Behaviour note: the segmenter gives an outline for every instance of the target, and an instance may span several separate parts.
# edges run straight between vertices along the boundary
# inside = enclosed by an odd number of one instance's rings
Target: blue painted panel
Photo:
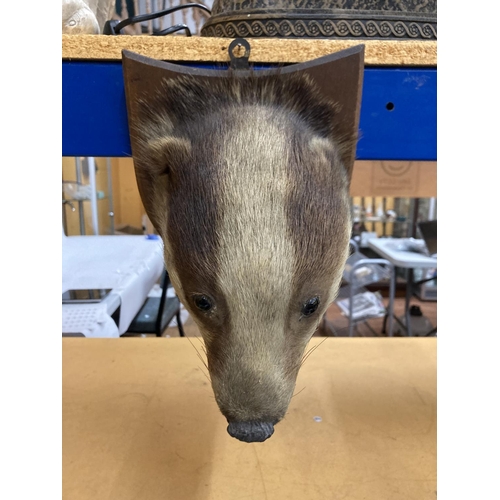
[[[360,137],[357,149],[358,159],[385,160],[423,160],[435,161],[437,156],[437,69],[385,69],[365,68],[360,121]]]
[[[121,62],[63,62],[62,69],[62,134],[63,156],[107,156],[112,157],[131,156],[131,151],[127,119],[125,94]]]
[[[361,137],[358,144],[357,159],[406,160],[436,160],[436,69],[425,69],[365,68],[360,125]],[[129,139],[122,69],[121,62],[65,62],[62,68],[62,100],[63,156],[129,156],[131,152]],[[193,66],[220,69],[221,65],[198,64]],[[393,104],[393,110],[386,109],[388,102]]]

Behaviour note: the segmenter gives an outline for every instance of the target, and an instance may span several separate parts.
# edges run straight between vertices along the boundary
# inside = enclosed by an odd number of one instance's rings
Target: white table
[[[63,236],[62,247],[62,292],[72,289],[112,289],[111,293],[99,304],[62,304],[63,332],[68,335],[81,334],[87,337],[118,337],[125,332],[145,301],[148,294],[164,269],[163,246],[160,239],[149,239],[145,236],[118,235],[114,236]],[[118,326],[111,316],[120,306]]]
[[[411,327],[409,311],[410,305],[410,301],[413,291],[413,270],[417,268],[421,269],[430,268],[437,268],[437,258],[428,256],[415,252],[402,250],[397,247],[401,247],[407,239],[399,238],[375,238],[368,241],[369,247],[378,254],[392,263],[397,267],[403,268],[408,270],[408,276],[406,288],[405,313],[406,321],[406,325],[402,325],[406,330],[409,336],[411,336]],[[394,318],[401,324],[397,317]]]

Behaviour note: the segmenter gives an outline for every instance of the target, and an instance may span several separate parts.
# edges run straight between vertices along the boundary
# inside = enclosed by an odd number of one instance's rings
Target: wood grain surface
[[[259,63],[296,63],[306,61],[360,44],[365,44],[365,65],[412,66],[437,66],[437,41],[367,40],[334,40],[324,39],[320,40],[300,39],[248,39],[251,47],[250,62]],[[123,36],[89,35],[62,35],[62,58],[73,60],[121,60],[121,51],[125,49],[159,60],[182,61],[228,62],[229,58],[227,50],[231,39],[223,38],[187,37]]]
[[[188,339],[63,339],[63,498],[69,500],[161,500],[227,500],[243,499],[266,500],[340,499],[359,500],[424,500],[436,498],[436,339],[343,339],[327,338],[305,363],[299,375],[296,392],[285,419],[277,425],[273,436],[264,443],[243,444],[227,435],[225,420],[218,410],[204,369]],[[324,340],[312,338],[311,347]]]

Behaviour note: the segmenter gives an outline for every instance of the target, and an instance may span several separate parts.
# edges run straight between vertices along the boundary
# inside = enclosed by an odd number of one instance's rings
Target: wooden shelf
[[[436,63],[437,43],[429,41],[298,39],[248,39],[251,46],[250,62],[255,63],[255,70],[274,65],[303,62],[362,43],[365,47],[365,66],[360,121],[360,137],[357,148],[357,160],[435,161],[437,156],[436,133],[437,70]],[[158,60],[166,60],[189,66],[221,70],[227,68],[229,39],[174,36],[170,37],[85,35],[62,35],[63,109],[63,156],[83,156],[126,157],[131,155],[121,59],[122,50],[127,49]]]
[[[379,40],[281,39],[247,38],[251,46],[250,62],[275,64],[284,63],[297,63],[306,61],[361,44],[365,44],[365,65],[370,66],[420,66],[433,67],[437,65],[437,41]],[[229,62],[227,50],[231,39],[221,38],[172,36],[168,37],[143,36],[75,35],[62,35],[62,58],[70,60],[121,60],[121,51],[126,49],[142,55],[161,60],[178,61]]]

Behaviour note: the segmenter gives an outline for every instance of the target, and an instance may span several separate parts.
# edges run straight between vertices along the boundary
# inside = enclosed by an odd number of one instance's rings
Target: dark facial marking
[[[296,316],[297,307],[315,293],[319,295],[328,293],[333,283],[333,279],[345,262],[341,261],[348,243],[346,229],[349,225],[348,188],[347,173],[335,149],[336,145],[333,139],[317,139],[305,125],[297,128],[292,138],[291,147],[294,153],[293,159],[289,164],[290,174],[295,180],[287,208],[290,238],[294,242],[296,257],[296,265],[293,288],[296,294],[291,299],[289,307],[290,327],[293,331],[293,320]]]

